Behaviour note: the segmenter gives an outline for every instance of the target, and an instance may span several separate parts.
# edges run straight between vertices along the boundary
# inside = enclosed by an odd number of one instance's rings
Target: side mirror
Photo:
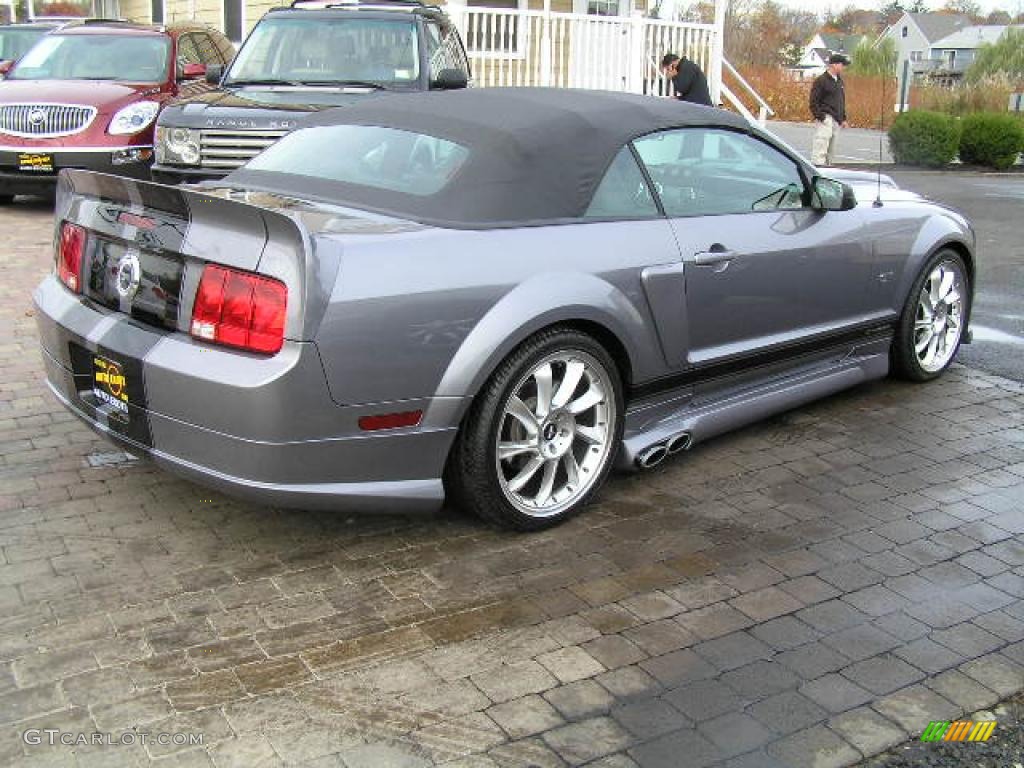
[[[204,74],[206,82],[213,85],[219,85],[221,79],[223,74],[223,66],[219,65],[210,65],[205,67]]]
[[[813,179],[813,194],[812,205],[816,210],[831,211],[844,211],[856,208],[857,202],[854,190],[848,185],[839,181],[818,176]]]
[[[431,88],[442,90],[450,90],[467,88],[468,82],[468,77],[464,71],[454,68],[447,68],[441,70],[431,84]]]
[[[207,65],[200,63],[184,64],[182,75],[184,79],[189,80],[204,78],[207,72]]]
[[[0,60],[0,79],[6,76],[6,75],[12,68],[14,64],[14,60]]]

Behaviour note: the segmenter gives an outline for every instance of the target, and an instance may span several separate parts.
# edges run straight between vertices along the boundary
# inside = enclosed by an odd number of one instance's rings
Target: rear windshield
[[[320,18],[269,17],[260,22],[249,36],[230,69],[225,85],[268,82],[327,84],[364,83],[385,88],[415,84],[419,78],[419,51],[415,23],[410,19]]]
[[[15,60],[23,56],[49,28],[33,29],[25,28],[12,28],[0,28],[0,60]]]
[[[147,35],[132,36],[121,34],[56,35],[52,34],[39,40],[38,44],[23,58],[9,75],[7,79],[34,80],[104,80],[149,83],[163,82],[167,77],[170,38]]]
[[[266,171],[399,192],[422,197],[432,195],[444,188],[468,158],[469,150],[464,146],[428,135],[384,127],[351,125],[306,128],[289,134],[246,165],[247,171]]]

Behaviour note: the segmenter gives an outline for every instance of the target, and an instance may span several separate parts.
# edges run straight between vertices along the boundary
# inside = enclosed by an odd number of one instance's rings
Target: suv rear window
[[[248,163],[246,171],[266,171],[307,177],[399,192],[419,196],[429,196],[442,190],[467,159],[470,150],[456,143],[424,134],[377,126],[337,125],[299,130],[285,137]]]
[[[75,80],[104,80],[134,82],[161,82],[167,78],[170,40],[167,36],[114,34],[60,35],[51,34],[44,37],[25,55],[8,76],[11,80],[33,80],[52,79]]]
[[[415,83],[419,78],[419,49],[415,23],[410,19],[327,18],[319,17],[306,19],[292,17],[266,18],[256,26],[232,65],[225,85],[240,84],[245,82],[352,83],[369,83],[386,87]]]

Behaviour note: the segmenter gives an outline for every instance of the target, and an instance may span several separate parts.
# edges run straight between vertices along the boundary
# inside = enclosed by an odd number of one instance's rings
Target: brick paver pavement
[[[889,381],[868,385],[709,443],[649,474],[613,478],[599,504],[559,529],[529,536],[498,532],[452,511],[426,520],[273,510],[233,501],[124,457],[73,419],[43,390],[29,293],[49,267],[51,216],[45,204],[0,209],[2,248],[0,383],[0,763],[33,766],[562,766],[845,765],[918,734],[927,722],[977,710],[1024,687],[1024,386],[961,368],[923,387]],[[47,745],[44,730],[111,734],[125,744]],[[142,733],[203,734],[203,744],[142,742]]]

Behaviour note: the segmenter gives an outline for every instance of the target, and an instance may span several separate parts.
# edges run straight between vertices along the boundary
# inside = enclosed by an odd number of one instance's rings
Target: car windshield
[[[36,42],[39,38],[51,28],[0,27],[0,60],[16,60],[22,57]]]
[[[25,80],[103,80],[137,82],[160,82],[166,79],[168,71],[169,40],[166,36],[113,34],[51,35],[43,38],[16,66],[7,78]]]
[[[413,84],[419,79],[419,56],[416,29],[413,19],[321,18],[270,17],[258,24],[237,56],[228,74],[225,85],[252,83],[265,84],[363,84],[385,88]]]
[[[461,145],[428,135],[402,130],[373,126],[340,125],[303,129],[290,134],[249,162],[245,168],[249,171],[267,171],[370,187],[419,196],[429,196],[443,189],[469,156],[469,150]],[[345,152],[338,152],[337,147],[345,147]]]

